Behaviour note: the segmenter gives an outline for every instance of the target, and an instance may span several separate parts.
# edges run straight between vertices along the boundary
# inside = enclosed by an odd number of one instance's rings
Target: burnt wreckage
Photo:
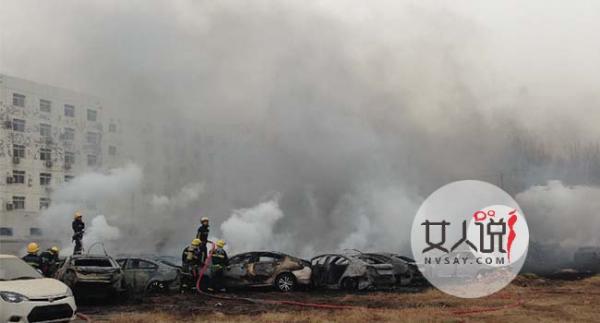
[[[105,255],[76,255],[67,257],[61,268],[59,268],[56,274],[56,278],[60,280],[70,287],[76,295],[82,296],[99,297],[111,297],[116,296],[125,291],[124,274],[121,268],[117,262],[109,256]]]
[[[360,259],[360,255],[325,254],[313,258],[311,261],[313,271],[312,278],[312,282],[315,287],[321,287],[334,289],[357,290],[362,290],[380,288],[393,288],[396,282],[393,265],[389,263],[370,263],[364,260]]]
[[[310,285],[312,272],[310,262],[283,253],[275,252],[246,252],[248,253],[237,254],[229,259],[229,266],[225,269],[224,276],[224,282],[226,287],[230,288],[251,287],[272,286],[278,290],[284,292],[292,291],[300,286],[306,286]]]
[[[156,259],[152,259],[144,257],[119,257],[116,261],[121,267],[124,273],[125,285],[128,292],[133,293],[145,293],[175,291],[179,289],[181,270],[178,266],[169,262]]]
[[[418,283],[423,283],[424,279],[419,270],[414,260],[410,258],[391,253],[363,253],[356,256],[369,264],[391,264],[393,267],[394,276],[396,280],[395,285],[399,287],[411,285]]]

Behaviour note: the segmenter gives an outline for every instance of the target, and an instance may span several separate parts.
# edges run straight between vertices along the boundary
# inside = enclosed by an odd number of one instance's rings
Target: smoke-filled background
[[[274,249],[309,257],[317,252],[352,248],[409,252],[409,228],[420,202],[435,189],[453,180],[478,179],[499,185],[517,198],[527,215],[533,241],[570,247],[599,244],[600,217],[595,213],[600,195],[600,93],[600,42],[595,41],[600,25],[600,3],[589,1],[504,1],[495,3],[476,1],[62,1],[0,1],[0,70],[7,74],[90,93],[105,99],[105,106],[121,114],[128,156],[122,167],[102,174],[88,173],[55,191],[52,205],[42,217],[48,230],[69,245],[71,212],[92,202],[102,212],[85,215],[89,227],[85,242],[105,241],[114,252],[178,252],[194,235],[201,216],[211,217],[213,238],[225,238],[231,251]]]

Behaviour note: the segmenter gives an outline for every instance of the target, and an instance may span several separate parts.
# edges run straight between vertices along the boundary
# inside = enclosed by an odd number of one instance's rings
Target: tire
[[[406,273],[403,273],[405,274],[399,276],[400,281],[396,284],[399,286],[408,286],[414,284],[414,276],[415,276],[414,272],[412,268],[408,268]]]
[[[344,278],[341,283],[341,287],[343,290],[350,291],[354,291],[358,290],[358,282],[355,278],[347,277],[348,278]]]
[[[163,290],[161,282],[157,281],[152,281],[147,285],[146,290],[145,292],[148,294],[157,293]]]
[[[290,292],[296,289],[297,285],[297,283],[296,279],[294,275],[290,273],[283,273],[279,275],[275,278],[274,284],[276,289],[282,292]]]

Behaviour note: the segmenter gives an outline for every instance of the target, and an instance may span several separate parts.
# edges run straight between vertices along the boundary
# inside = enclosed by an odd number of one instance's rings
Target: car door
[[[274,275],[278,266],[280,265],[283,258],[282,256],[277,254],[271,253],[263,253],[255,260],[257,260],[254,264],[254,281],[257,283],[263,283]]]
[[[312,281],[315,286],[322,286],[326,285],[327,270],[326,270],[325,266],[328,256],[322,256],[320,257],[316,257],[311,260],[311,267],[312,271],[311,278]]]
[[[119,265],[123,271],[125,284],[129,287],[128,288],[132,287],[134,284],[134,271],[128,269],[128,259],[126,258],[120,258],[122,259],[117,259],[116,261]]]
[[[248,269],[249,265],[255,257],[252,253],[246,253],[237,255],[231,258],[229,262],[229,266],[225,270],[226,284],[229,286],[243,285],[248,284],[249,280],[249,276]]]
[[[146,260],[136,258],[132,258],[127,261],[127,267],[126,271],[129,271],[131,276],[133,277],[131,285],[134,291],[140,292],[144,291],[150,279],[154,274],[159,267],[155,264]]]

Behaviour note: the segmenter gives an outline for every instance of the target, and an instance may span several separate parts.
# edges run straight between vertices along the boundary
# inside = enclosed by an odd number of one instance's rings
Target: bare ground
[[[324,291],[305,291],[286,294],[272,291],[249,291],[220,294],[234,299],[222,299],[196,294],[150,296],[136,304],[102,306],[98,305],[81,305],[79,310],[96,322],[177,322],[221,321],[308,322],[352,322],[356,321],[461,322],[473,321],[496,322],[550,322],[598,322],[600,318],[600,276],[579,279],[575,277],[563,277],[559,279],[545,279],[533,276],[519,276],[512,284],[497,294],[485,298],[469,300],[453,297],[432,289],[351,293]],[[328,309],[286,304],[268,303],[273,300],[320,304],[332,304],[352,307],[347,309]],[[240,298],[253,298],[253,302]]]

